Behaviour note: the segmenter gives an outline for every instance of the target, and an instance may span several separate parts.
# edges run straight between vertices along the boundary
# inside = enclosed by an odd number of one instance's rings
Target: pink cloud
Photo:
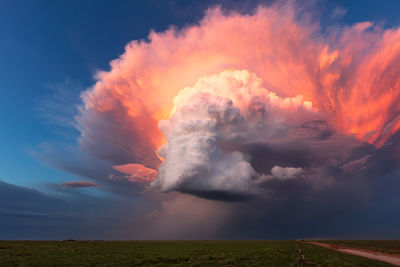
[[[119,165],[113,166],[113,168],[127,175],[125,178],[131,181],[138,182],[149,182],[154,181],[157,175],[157,171],[153,169],[149,168],[146,167],[140,164],[127,164],[123,165]]]
[[[221,74],[225,71],[244,70],[260,78],[259,89],[271,93],[270,99],[281,99],[279,116],[274,119],[270,116],[267,122],[278,121],[282,118],[292,126],[287,129],[292,132],[279,139],[274,139],[275,144],[300,144],[305,151],[312,151],[312,169],[327,165],[344,166],[352,151],[360,143],[367,142],[379,148],[400,128],[400,33],[400,28],[383,29],[369,21],[341,27],[322,33],[319,22],[311,19],[311,15],[306,13],[300,15],[296,5],[290,2],[266,7],[261,6],[251,14],[244,15],[233,12],[225,13],[218,8],[209,9],[202,20],[197,24],[178,29],[173,27],[164,32],[151,32],[146,40],[129,42],[121,56],[110,63],[111,70],[97,73],[95,84],[82,94],[83,103],[77,121],[81,135],[79,142],[82,149],[95,157],[109,161],[133,181],[153,181],[164,159],[156,153],[172,148],[168,133],[160,130],[165,120],[172,122],[175,109],[187,106],[190,97],[185,97],[185,90],[201,82],[203,78]],[[242,113],[246,102],[243,94],[235,95],[233,91],[223,93],[224,101],[232,101],[234,108],[239,108]],[[294,106],[310,106],[315,114],[308,123],[294,125],[304,118]],[[222,96],[214,90],[209,99]],[[246,155],[242,156],[236,162],[247,162]],[[254,177],[253,171],[242,177]],[[266,114],[276,114],[271,110],[266,110]],[[272,140],[258,140],[264,144]],[[239,88],[241,84],[235,84],[232,88]],[[285,109],[289,101],[292,108]],[[212,168],[204,173],[214,173]],[[181,154],[182,160],[189,154]],[[182,153],[190,148],[181,148]],[[172,169],[170,177],[175,177]]]

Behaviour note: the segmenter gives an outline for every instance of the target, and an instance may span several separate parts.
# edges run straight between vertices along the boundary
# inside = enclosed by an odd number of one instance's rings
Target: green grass
[[[172,265],[191,266],[300,266],[297,248],[297,242],[293,241],[125,241],[76,241],[72,242],[50,241],[0,241],[0,266],[126,266],[141,265],[168,266]],[[386,264],[321,248],[309,244],[299,243],[306,260],[307,266],[391,266]]]
[[[0,266],[19,265],[54,266],[91,266],[95,265],[114,266],[151,265],[162,266],[173,265],[214,266],[245,265],[254,266],[266,263],[275,266],[298,266],[298,256],[295,243],[290,241],[271,242],[267,241],[156,241],[113,242],[109,241],[90,242],[41,242],[35,241],[29,242],[7,241],[0,244]]]
[[[390,254],[400,254],[400,240],[328,240],[321,241],[320,242],[333,244],[334,245],[340,245],[350,247],[358,248],[383,252]]]

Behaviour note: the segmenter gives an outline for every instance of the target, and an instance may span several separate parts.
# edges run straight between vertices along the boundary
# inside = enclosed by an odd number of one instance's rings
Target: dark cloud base
[[[291,182],[272,182],[268,187],[283,193],[277,194],[271,193],[244,201],[228,202],[206,200],[177,193],[172,194],[178,199],[182,199],[180,205],[175,204],[170,194],[147,193],[136,199],[112,195],[106,197],[92,196],[73,191],[67,196],[60,197],[45,194],[37,190],[0,182],[0,239],[49,239],[54,240],[70,238],[79,239],[119,239],[124,240],[147,239],[287,239],[310,238],[371,239],[396,239],[400,238],[400,183],[400,169],[395,165],[387,164],[388,161],[382,158],[380,164],[387,172],[378,177],[373,175],[366,179],[351,177],[319,192],[310,194],[312,190],[308,184],[301,181]]]

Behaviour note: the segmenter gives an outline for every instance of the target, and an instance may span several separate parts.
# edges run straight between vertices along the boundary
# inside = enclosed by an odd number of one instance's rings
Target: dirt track
[[[393,255],[379,252],[375,251],[353,248],[342,246],[323,243],[317,242],[307,242],[318,246],[319,246],[335,250],[340,252],[359,256],[367,258],[386,262],[395,265],[400,266],[400,256],[398,255]]]

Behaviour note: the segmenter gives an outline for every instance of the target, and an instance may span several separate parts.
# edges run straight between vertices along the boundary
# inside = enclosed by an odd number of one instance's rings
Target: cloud
[[[320,22],[299,4],[287,2],[268,7],[261,6],[252,12],[244,14],[210,8],[200,22],[180,29],[173,27],[163,32],[151,32],[146,40],[136,40],[129,43],[121,56],[110,63],[110,70],[98,72],[95,83],[82,94],[82,101],[76,121],[80,136],[78,141],[79,147],[65,153],[57,153],[45,145],[41,146],[52,165],[108,185],[112,193],[140,198],[140,204],[152,206],[145,211],[124,211],[124,216],[134,216],[124,231],[141,238],[168,238],[190,236],[198,239],[210,232],[210,238],[250,238],[361,237],[368,231],[371,237],[399,237],[398,197],[400,116],[400,28],[384,29],[369,21],[321,30]]]
[[[292,179],[296,178],[304,172],[302,168],[283,167],[278,166],[274,166],[271,170],[271,173],[274,178],[279,179]]]
[[[117,166],[136,164],[158,171],[158,177],[153,186],[165,191],[177,190],[197,195],[227,193],[235,195],[254,195],[253,181],[261,174],[267,174],[274,165],[304,169],[304,176],[316,178],[317,174],[326,173],[329,180],[337,174],[332,170],[347,164],[346,160],[355,160],[356,151],[365,142],[381,147],[399,127],[400,108],[397,103],[400,98],[398,71],[400,53],[399,42],[400,29],[382,29],[370,22],[364,22],[324,32],[320,31],[320,25],[306,9],[301,9],[299,4],[289,2],[268,6],[261,6],[249,14],[223,11],[219,8],[210,8],[200,23],[179,29],[173,27],[162,33],[151,32],[147,40],[133,41],[127,45],[123,54],[111,62],[111,70],[98,72],[95,84],[82,94],[83,104],[77,117],[78,128],[81,133],[79,147],[88,154]],[[241,73],[222,78],[235,71]],[[193,116],[185,121],[184,116]]]
[[[399,43],[400,29],[382,29],[370,22],[365,22],[339,28],[322,33],[318,22],[298,4],[288,2],[267,7],[261,6],[249,15],[223,11],[219,8],[210,8],[200,23],[179,29],[173,27],[162,33],[151,32],[147,40],[133,41],[127,45],[123,54],[111,62],[111,70],[97,73],[97,83],[81,95],[84,103],[77,119],[81,136],[79,140],[81,148],[90,154],[118,165],[134,163],[156,169],[162,164],[154,152],[165,143],[165,138],[157,126],[159,121],[168,119],[173,108],[173,99],[181,89],[195,84],[200,77],[209,76],[230,68],[249,70],[260,78],[265,87],[281,97],[294,97],[302,95],[305,101],[312,102],[314,107],[327,115],[335,130],[355,136],[360,140],[380,146],[400,127],[399,120],[400,111],[397,104],[400,97],[398,87],[399,81],[397,73],[400,55]]]
[[[118,198],[108,195],[94,196],[72,190],[62,190],[58,184],[54,184],[54,190],[46,190],[47,194],[37,189],[19,186],[0,181],[0,235],[2,239],[11,240],[39,240],[48,239],[52,240],[72,238],[77,239],[99,239],[116,238],[115,231],[109,232],[114,229],[125,227],[125,220],[130,219],[126,215],[128,210],[133,211],[131,205],[137,201],[133,198]]]
[[[155,180],[157,173],[157,171],[153,169],[149,168],[146,167],[140,164],[126,164],[124,165],[113,166],[113,168],[123,173],[127,174],[129,175],[124,178],[131,181],[138,182],[150,182]],[[111,177],[115,178],[115,175]]]
[[[63,127],[64,132],[68,128],[75,128],[75,122],[74,117],[78,112],[77,108],[79,103],[79,93],[85,89],[82,85],[74,81],[67,77],[63,82],[57,83],[46,84],[45,87],[49,91],[48,95],[42,97],[35,108],[38,113],[38,115],[46,119],[47,122],[53,124],[53,126]]]
[[[156,181],[151,184],[165,192],[174,190],[211,198],[243,197],[252,195],[257,193],[256,184],[262,173],[256,173],[251,164],[251,154],[231,148],[238,146],[245,146],[250,143],[270,143],[292,141],[295,130],[307,121],[321,117],[313,111],[311,102],[305,102],[302,96],[290,98],[281,98],[261,86],[261,81],[256,75],[246,71],[231,70],[222,72],[218,75],[200,78],[194,87],[187,87],[178,93],[174,100],[174,104],[171,119],[160,121],[159,126],[167,140],[167,144],[158,150],[158,154],[163,160]],[[296,135],[297,141],[308,140],[308,137]]]
[[[369,159],[370,161],[371,155],[367,155],[358,159],[348,162],[341,166],[341,168],[345,171],[352,172],[350,171],[356,172],[364,170],[367,168],[369,163],[368,164]]]
[[[80,188],[91,187],[95,187],[99,185],[93,182],[85,181],[72,181],[70,182],[65,182],[61,184],[61,187],[64,188]]]
[[[88,179],[93,180],[96,184],[100,185],[102,190],[120,195],[127,195],[131,196],[144,190],[141,185],[130,180],[128,176],[114,169],[113,164],[105,160],[102,160],[87,154],[82,151],[74,144],[68,144],[57,142],[46,142],[37,145],[36,147],[32,147],[26,150],[28,153],[36,158],[41,162],[53,168],[56,168],[69,173],[81,179]]]
[[[331,14],[330,15],[331,18],[334,19],[339,19],[345,16],[347,12],[347,10],[345,8],[338,6],[333,9]]]
[[[303,175],[310,184],[316,188],[333,183],[335,174],[331,169],[337,168],[353,160],[353,151],[365,145],[353,137],[338,132],[328,123],[329,117],[313,108],[312,103],[305,101],[302,95],[283,98],[261,86],[262,82],[255,74],[245,70],[226,70],[217,75],[202,77],[194,86],[182,89],[175,97],[171,118],[160,121],[159,125],[168,143],[158,150],[158,155],[163,161],[158,173],[157,180],[151,184],[153,188],[158,188],[164,192],[177,191],[211,199],[230,200],[241,199],[265,193],[265,182],[270,179],[289,180]],[[280,167],[280,165],[288,166],[295,165],[292,167]]]

